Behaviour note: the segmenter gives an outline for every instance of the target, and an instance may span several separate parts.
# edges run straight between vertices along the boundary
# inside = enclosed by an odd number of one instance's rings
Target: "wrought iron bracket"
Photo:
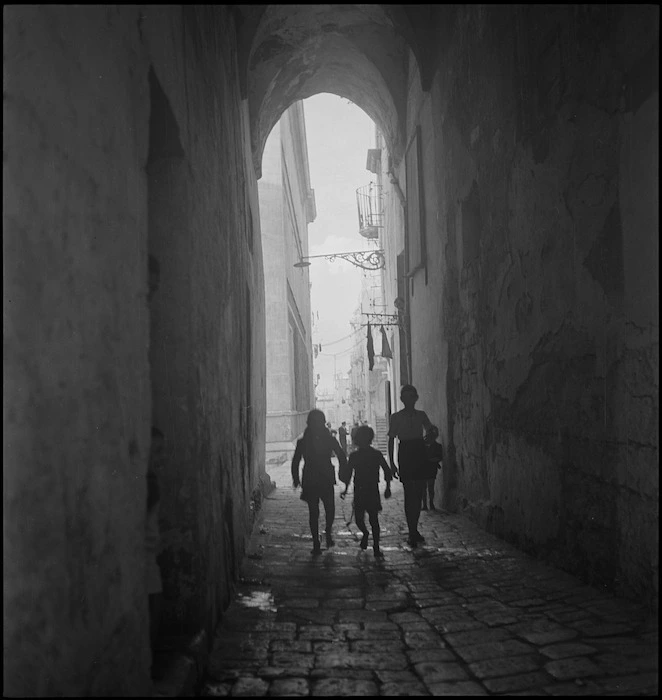
[[[346,252],[306,256],[302,256],[299,262],[295,264],[295,267],[306,267],[311,264],[307,261],[314,258],[324,258],[330,262],[334,262],[338,258],[345,260],[356,266],[366,270],[378,270],[385,267],[385,262],[384,251],[380,249],[375,250]]]

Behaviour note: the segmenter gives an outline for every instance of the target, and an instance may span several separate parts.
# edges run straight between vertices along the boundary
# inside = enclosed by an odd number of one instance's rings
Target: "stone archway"
[[[240,50],[239,57],[242,88],[249,105],[253,159],[256,172],[260,178],[262,153],[267,136],[282,114],[292,103],[321,92],[329,92],[351,100],[365,111],[380,128],[396,163],[404,152],[407,91],[411,61],[417,61],[418,50],[414,32],[406,15],[389,6],[327,5],[298,6],[294,13],[291,6],[271,5],[257,8],[240,6],[236,8]]]

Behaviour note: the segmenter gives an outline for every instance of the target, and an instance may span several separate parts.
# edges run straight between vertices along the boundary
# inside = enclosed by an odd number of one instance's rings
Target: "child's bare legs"
[[[373,549],[375,557],[379,557],[383,556],[380,549],[379,545],[380,539],[380,528],[378,516],[378,511],[372,511],[368,513],[373,536]],[[367,540],[367,533],[366,538]]]
[[[365,510],[361,509],[355,509],[355,518],[357,526],[362,533],[362,538],[360,544],[361,549],[366,549],[368,544],[369,533],[365,523]]]
[[[435,479],[431,479],[427,481],[427,489],[429,504],[431,510],[435,510],[434,501]]]
[[[405,480],[402,482],[404,493],[404,509],[409,532],[409,541],[414,547],[419,542],[424,541],[418,530],[418,524],[421,508],[423,491],[426,487],[425,480]]]
[[[335,518],[335,493],[332,486],[322,499],[325,511],[326,531],[326,544],[328,548],[333,547],[335,543],[332,537],[333,522]]]
[[[312,553],[317,553],[321,551],[319,535],[319,517],[320,513],[319,508],[319,502],[316,498],[314,502],[312,500],[308,502],[309,512],[309,524],[311,533],[313,540],[313,548]]]

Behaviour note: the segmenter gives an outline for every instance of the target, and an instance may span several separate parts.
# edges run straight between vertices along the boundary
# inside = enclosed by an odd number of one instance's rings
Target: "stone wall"
[[[421,270],[413,280],[414,383],[421,387],[421,407],[439,419],[447,453],[444,501],[530,552],[543,555],[591,581],[630,595],[653,595],[658,585],[658,316],[658,9],[651,6],[581,6],[515,7],[464,6],[459,9],[451,41],[444,48],[430,94],[422,93],[414,70],[410,76],[408,135],[420,123],[423,131],[429,280]]]
[[[5,258],[5,627],[5,692],[14,695],[149,695],[149,649],[143,548],[150,425],[155,422],[166,435],[167,460],[161,474],[164,583],[169,631],[212,629],[227,599],[252,518],[250,504],[264,474],[264,305],[257,191],[252,167],[246,105],[239,100],[233,23],[226,7],[183,10],[172,6],[16,6],[5,8],[4,254]],[[148,251],[160,260],[161,284],[149,308],[146,300]],[[154,109],[172,116],[168,134],[158,132],[162,121],[149,123]]]

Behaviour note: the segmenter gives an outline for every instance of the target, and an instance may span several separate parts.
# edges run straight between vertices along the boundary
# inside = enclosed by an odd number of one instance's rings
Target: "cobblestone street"
[[[356,524],[351,521],[351,493],[345,502],[336,497],[335,547],[312,557],[306,506],[291,487],[288,463],[268,472],[278,487],[266,499],[242,569],[242,579],[216,637],[202,694],[209,696],[312,696],[493,695],[657,695],[657,614],[647,608],[608,595],[559,570],[531,558],[460,517],[439,511],[423,511],[419,525],[426,542],[414,551],[406,543],[402,485],[397,481],[380,517],[384,559],[375,559],[371,548],[360,550]]]

